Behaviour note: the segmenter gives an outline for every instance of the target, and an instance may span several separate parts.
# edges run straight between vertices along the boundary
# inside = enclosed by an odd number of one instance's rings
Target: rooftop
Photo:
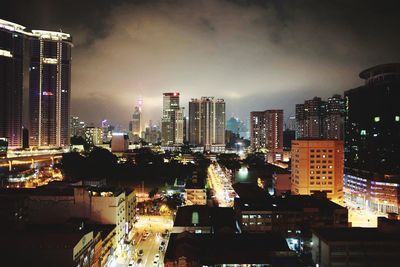
[[[334,210],[341,209],[345,210],[347,209],[325,198],[317,198],[313,196],[305,195],[291,195],[287,196],[274,197],[270,196],[262,199],[260,198],[257,199],[253,198],[235,198],[235,206],[240,206],[240,209],[246,211],[264,210],[267,211],[303,211],[306,209],[318,209],[322,211],[328,211],[330,212]]]
[[[282,263],[277,266],[295,266],[296,260],[295,252],[290,251],[284,238],[275,233],[257,234],[192,234],[186,232],[178,234],[171,234],[167,249],[165,256],[165,261],[172,261],[177,260],[181,257],[185,257],[190,260],[199,261],[202,265],[225,264],[257,264]]]
[[[379,228],[371,228],[354,227],[350,228],[325,228],[313,229],[312,232],[321,239],[326,242],[341,242],[345,241],[350,242],[376,242],[383,241],[396,242],[400,242],[400,235],[391,234],[380,231]]]
[[[228,228],[234,231],[235,225],[234,212],[232,208],[213,207],[209,207],[204,205],[192,205],[188,206],[183,206],[178,208],[175,220],[174,221],[174,227],[200,226],[206,226],[213,227],[215,231]]]

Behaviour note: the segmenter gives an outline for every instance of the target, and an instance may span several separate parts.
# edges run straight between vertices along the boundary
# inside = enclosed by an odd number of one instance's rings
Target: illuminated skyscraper
[[[343,130],[344,126],[344,99],[339,95],[334,95],[326,101],[321,100],[318,96],[310,100],[306,100],[303,104],[296,104],[296,139],[324,139],[343,140],[344,132]]]
[[[69,145],[69,121],[71,86],[71,58],[72,38],[68,33],[34,30],[33,29],[30,41],[30,75],[29,84],[30,106],[30,145],[40,147],[63,147]]]
[[[22,147],[22,111],[23,89],[23,68],[24,40],[25,36],[24,27],[20,25],[0,19],[0,138],[7,138],[9,148],[18,148]]]
[[[216,100],[212,97],[203,97],[200,99],[192,99],[189,103],[189,143],[192,145],[200,145],[205,146],[206,150],[210,150],[212,145],[225,145],[225,102],[222,98]]]
[[[378,65],[363,71],[358,75],[366,81],[364,85],[345,92],[346,109],[345,138],[345,184],[347,201],[354,202],[357,206],[385,213],[390,212],[400,213],[400,207],[400,107],[399,103],[400,95],[400,63]]]
[[[251,119],[251,146],[255,149],[260,148],[264,148],[271,152],[282,152],[283,148],[283,110],[268,110],[264,111],[254,111],[250,113]]]
[[[134,136],[139,137],[140,137],[141,133],[141,111],[139,106],[136,106],[134,111],[132,115],[132,119],[129,124],[129,130]]]
[[[343,140],[344,136],[344,119],[345,109],[344,100],[341,95],[335,95],[327,99],[326,108],[326,115],[324,123],[324,136],[326,139]]]
[[[181,116],[181,109],[179,103],[179,99],[180,95],[179,92],[175,92],[171,93],[163,93],[163,110],[161,127],[162,137],[162,144],[167,145],[182,144],[183,140],[183,116]]]

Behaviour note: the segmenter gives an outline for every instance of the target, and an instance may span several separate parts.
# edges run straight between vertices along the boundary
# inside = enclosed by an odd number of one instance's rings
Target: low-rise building
[[[291,175],[288,171],[287,173],[274,173],[272,177],[272,183],[275,195],[279,196],[286,193],[290,193],[291,189]]]
[[[34,189],[27,199],[27,203],[28,221],[36,223],[61,223],[71,218],[86,218],[93,223],[102,224],[116,224],[116,233],[115,237],[118,244],[122,242],[132,227],[136,214],[136,197],[134,191],[126,191],[112,187],[96,187],[74,186],[62,182],[58,183],[53,183]]]
[[[198,179],[196,171],[193,175],[192,179],[188,179],[186,182],[185,187],[185,204],[188,205],[206,205],[207,203],[207,196],[204,182],[200,179]]]
[[[312,257],[315,264],[321,267],[348,266],[369,266],[373,267],[388,266],[398,266],[400,261],[400,255],[398,252],[400,249],[400,238],[398,225],[394,230],[378,224],[378,228],[361,228],[357,227],[349,228],[326,228],[314,229],[312,233]]]
[[[181,233],[186,231],[192,233],[218,233],[222,232],[229,233],[234,233],[236,227],[233,208],[211,207],[203,205],[192,205],[190,206],[182,206],[178,208],[174,222],[172,233]]]
[[[206,266],[249,266],[294,267],[300,266],[295,252],[290,250],[284,238],[275,233],[261,234],[236,234],[232,233],[226,234],[194,234],[185,232],[178,234],[171,234],[168,244],[164,259],[164,266],[168,267],[189,266],[197,267]]]

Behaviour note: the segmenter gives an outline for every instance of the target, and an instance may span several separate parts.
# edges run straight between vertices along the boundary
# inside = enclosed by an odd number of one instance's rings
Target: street
[[[163,259],[168,240],[169,235],[163,236],[166,230],[170,231],[173,224],[172,218],[169,216],[140,216],[138,221],[135,225],[134,232],[134,245],[129,247],[127,253],[120,255],[117,259],[113,259],[109,265],[111,267],[126,267],[130,262],[134,262],[134,266],[144,266],[148,267],[153,266],[163,266]],[[157,254],[159,255],[158,264],[153,263]],[[164,245],[164,249],[160,251],[160,246],[163,241]],[[141,250],[143,251],[143,255],[138,255]],[[149,235],[146,237],[146,232]]]
[[[217,162],[216,165],[211,164],[208,170],[208,182],[210,186],[213,190],[214,196],[218,202],[219,207],[232,207],[234,199],[235,193],[234,188],[233,190],[230,174],[226,173]]]

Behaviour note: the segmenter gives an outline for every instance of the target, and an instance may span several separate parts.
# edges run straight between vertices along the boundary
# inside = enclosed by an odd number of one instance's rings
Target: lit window
[[[395,120],[396,122],[400,122],[400,116],[396,115],[398,116],[395,116]]]
[[[379,122],[380,121],[380,117],[378,116],[376,117],[374,117],[374,122]]]
[[[366,130],[361,130],[360,135],[366,135]]]

